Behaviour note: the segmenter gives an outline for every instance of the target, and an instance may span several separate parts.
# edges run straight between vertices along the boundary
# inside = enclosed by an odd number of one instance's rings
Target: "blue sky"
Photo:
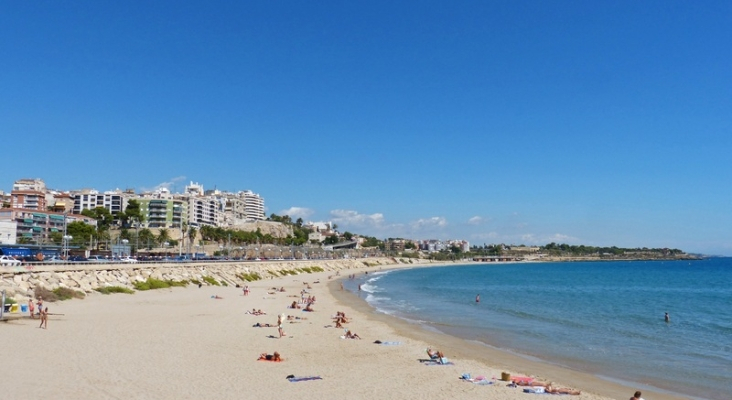
[[[0,134],[4,141],[0,188],[9,192],[16,178],[43,178],[49,187],[60,189],[170,188],[179,192],[189,180],[224,190],[252,190],[265,198],[267,212],[338,223],[340,229],[384,238],[465,239],[472,243],[541,244],[552,242],[603,246],[680,248],[692,252],[732,255],[732,160],[732,2],[633,1],[349,2],[132,1],[42,2],[3,2],[0,13]]]

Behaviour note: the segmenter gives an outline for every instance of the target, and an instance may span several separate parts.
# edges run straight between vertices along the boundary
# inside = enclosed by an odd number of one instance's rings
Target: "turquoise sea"
[[[720,400],[732,398],[732,258],[711,258],[698,261],[666,261],[473,264],[374,272],[343,283],[355,293],[360,283],[362,297],[379,311],[421,324],[425,327],[573,369],[587,371],[606,379],[617,381],[642,390],[650,388],[700,399]],[[671,322],[664,322],[664,312],[669,312]],[[479,293],[481,302],[476,304],[475,298]]]

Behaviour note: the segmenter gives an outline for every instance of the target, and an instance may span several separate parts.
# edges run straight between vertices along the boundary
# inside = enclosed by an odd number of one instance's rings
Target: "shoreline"
[[[514,375],[533,376],[545,381],[559,382],[563,385],[579,389],[584,393],[592,393],[603,398],[618,399],[629,397],[637,390],[642,390],[645,398],[662,398],[671,400],[684,399],[689,397],[677,395],[649,385],[630,386],[634,382],[628,382],[587,372],[579,371],[530,356],[502,349],[476,339],[472,340],[455,336],[394,316],[379,312],[356,293],[346,290],[340,291],[337,283],[333,282],[328,285],[331,295],[335,298],[337,303],[361,313],[368,319],[381,322],[392,327],[398,335],[426,343],[432,343],[454,358],[465,359],[477,362],[494,371],[494,376],[500,376],[500,372],[506,371]],[[408,268],[425,268],[449,266],[454,263],[441,264],[384,266],[383,270],[390,270]],[[376,272],[380,269],[367,268],[363,271]]]
[[[339,291],[340,281],[348,275],[383,270],[448,266],[454,263],[384,265],[291,275],[250,282],[251,296],[242,296],[242,288],[213,286],[160,289],[128,294],[91,294],[85,299],[51,303],[48,329],[38,329],[38,320],[22,319],[0,324],[3,337],[10,343],[31,345],[9,346],[5,351],[7,385],[4,390],[8,398],[34,398],[53,393],[59,398],[79,400],[105,398],[144,399],[148,398],[169,399],[232,398],[246,392],[247,397],[318,399],[342,397],[359,398],[439,399],[450,398],[493,400],[529,400],[532,396],[497,379],[487,386],[466,383],[458,379],[464,372],[499,379],[503,371],[538,377],[582,390],[582,394],[570,398],[582,400],[626,399],[637,389],[601,380],[597,377],[525,359],[482,344],[423,329],[418,325],[376,312],[353,292]],[[308,282],[311,294],[317,297],[315,313],[287,308]],[[441,349],[455,365],[428,368],[417,360],[425,357],[425,347]],[[344,310],[351,321],[345,327],[362,336],[362,340],[341,339],[344,330],[333,328],[332,314]],[[258,323],[274,324],[281,312],[294,316],[284,327],[287,335],[279,339],[276,327],[252,327]],[[280,352],[286,361],[280,363],[256,361],[258,354]],[[291,384],[285,376],[317,375],[323,379]],[[643,391],[646,398],[682,399],[678,397]],[[244,312],[256,308],[268,313],[263,316],[248,315]],[[401,342],[394,346],[376,345],[375,340]],[[273,291],[274,287],[287,289],[284,293]]]

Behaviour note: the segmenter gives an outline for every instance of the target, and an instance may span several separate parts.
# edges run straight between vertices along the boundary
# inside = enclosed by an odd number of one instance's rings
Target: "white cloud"
[[[278,215],[285,216],[285,215],[289,216],[293,220],[298,220],[296,219],[301,218],[304,220],[308,218],[314,214],[314,210],[308,208],[298,207],[292,207],[285,210],[280,211]]]
[[[427,228],[441,227],[440,228],[447,226],[447,220],[443,217],[432,217],[425,219],[420,219],[412,222],[411,227],[416,230],[421,230]]]
[[[163,182],[151,188],[147,187],[140,188],[140,192],[151,192],[160,189],[164,188],[169,190],[172,192],[177,183],[187,180],[185,176],[179,176],[171,179],[167,182]],[[180,190],[182,193],[182,188]]]
[[[330,215],[333,222],[337,224],[343,228],[348,227],[381,227],[384,222],[384,217],[382,213],[366,214],[362,214],[356,211],[338,209],[330,211]]]
[[[485,222],[486,220],[482,217],[478,216],[474,216],[470,218],[467,223],[470,225],[479,225]]]

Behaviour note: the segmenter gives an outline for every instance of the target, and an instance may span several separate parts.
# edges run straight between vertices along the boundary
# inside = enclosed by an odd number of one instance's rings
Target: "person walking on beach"
[[[39,328],[47,329],[47,325],[48,311],[47,307],[45,308],[40,310],[40,320],[41,320]]]
[[[664,318],[665,322],[668,323],[670,322],[670,317],[668,312],[666,312]]]

